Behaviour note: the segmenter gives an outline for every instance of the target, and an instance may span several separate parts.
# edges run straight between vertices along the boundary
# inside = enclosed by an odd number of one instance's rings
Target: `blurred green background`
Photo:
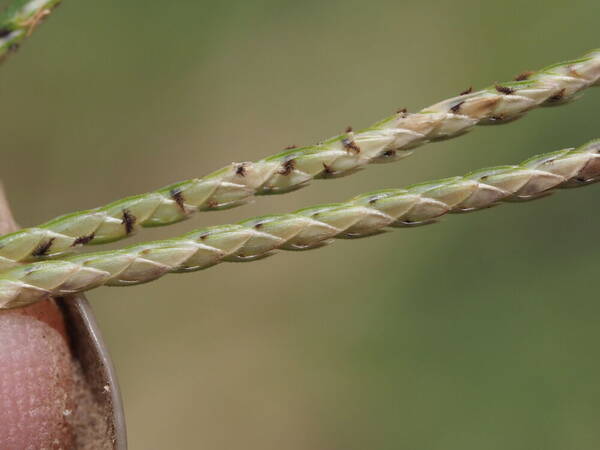
[[[224,264],[210,270],[125,289],[102,288],[89,294],[119,372],[132,449],[461,449],[600,449],[600,365],[598,354],[600,311],[597,289],[598,186],[561,193],[539,202],[507,205],[474,214],[449,217],[437,225],[401,231],[299,254],[285,253],[253,264]],[[506,80],[520,72],[578,56],[598,46],[598,0],[537,2],[456,0],[451,2],[395,1],[115,1],[68,0],[0,71],[0,132],[2,136],[0,172],[21,225],[33,225],[72,210],[88,208],[186,178],[200,176],[233,161],[258,159],[291,144],[308,144],[333,135],[350,125],[362,128],[402,107],[414,111],[464,90]],[[377,166],[338,181],[319,181],[296,194],[258,199],[254,204],[224,212],[202,214],[171,228],[144,231],[136,240],[170,236],[206,224],[225,223],[258,214],[282,212],[318,203],[343,200],[365,191],[460,174],[483,166],[515,163],[531,155],[580,144],[598,136],[599,91],[592,90],[570,106],[532,112],[527,118],[509,125],[479,129],[459,139],[426,146],[401,163]]]

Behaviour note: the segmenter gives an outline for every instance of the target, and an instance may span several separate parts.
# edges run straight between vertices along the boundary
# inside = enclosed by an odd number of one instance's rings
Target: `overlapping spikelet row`
[[[290,149],[284,152],[256,162],[235,163],[203,178],[188,180],[153,192],[124,199],[103,207],[75,213],[60,217],[38,227],[25,229],[0,238],[0,271],[20,263],[50,256],[59,256],[83,244],[98,244],[122,239],[135,231],[138,226],[149,227],[167,225],[184,219],[196,211],[228,208],[246,202],[251,196],[287,192],[304,186],[314,178],[334,177],[349,174],[371,163],[394,161],[412,153],[412,149],[427,142],[459,136],[479,124],[504,123],[518,118],[535,107],[563,104],[575,98],[583,89],[600,84],[600,50],[589,53],[580,59],[554,65],[535,73],[521,76],[519,81],[504,83],[476,92],[467,92],[424,109],[418,113],[410,114],[403,111],[360,132],[351,131],[314,146]]]
[[[575,149],[563,150],[533,157],[516,166],[504,166],[485,169],[462,176],[415,185],[402,189],[380,191],[361,195],[345,203],[313,207],[289,214],[258,217],[234,225],[216,226],[194,231],[179,238],[142,244],[120,250],[82,255],[59,260],[38,262],[18,267],[0,274],[0,308],[18,307],[52,296],[84,291],[103,285],[118,286],[142,283],[153,280],[169,272],[183,272],[203,269],[225,261],[250,261],[270,255],[275,249],[300,250],[316,248],[329,243],[335,238],[352,238],[377,234],[388,227],[426,224],[447,213],[472,211],[488,207],[502,201],[527,200],[546,195],[551,189],[581,186],[600,180],[600,139]]]

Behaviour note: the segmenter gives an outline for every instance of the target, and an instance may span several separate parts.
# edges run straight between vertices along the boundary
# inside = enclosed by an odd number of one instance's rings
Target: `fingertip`
[[[69,395],[73,381],[71,356],[60,311],[52,301],[27,310],[8,311],[0,314],[0,406],[0,448],[70,448],[72,438],[66,419],[71,409]]]

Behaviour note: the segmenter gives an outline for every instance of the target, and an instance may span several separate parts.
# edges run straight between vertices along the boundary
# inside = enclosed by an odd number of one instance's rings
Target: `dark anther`
[[[510,95],[514,93],[515,91],[515,90],[509,87],[499,85],[495,85],[495,90],[506,95]]]
[[[523,81],[528,79],[535,73],[532,71],[525,71],[521,73],[514,78],[515,81]]]
[[[368,203],[371,205],[374,205],[377,201],[378,199],[376,198],[372,198],[374,199],[370,199]]]
[[[170,191],[170,195],[173,200],[174,200],[181,210],[185,211],[185,204],[184,206],[185,200],[182,192],[180,188],[175,188]]]
[[[503,121],[504,119],[505,118],[501,115],[493,115],[495,116],[490,116],[489,119],[491,121]]]
[[[128,209],[124,209],[122,213],[122,220],[121,222],[125,227],[126,234],[131,234],[133,230],[135,222],[136,222],[136,218]]]
[[[76,238],[72,245],[74,247],[78,245],[84,245],[88,243],[93,240],[95,236],[94,232],[90,233],[92,234],[81,236]]]
[[[210,234],[206,233],[201,235],[198,237],[202,240],[206,240],[209,235]]]
[[[564,88],[560,90],[560,91],[548,98],[547,102],[557,102],[563,99],[565,92],[565,88]]]
[[[345,149],[350,151],[354,153],[358,153],[360,152],[360,148],[353,140],[346,138],[342,139],[342,143]]]
[[[283,163],[281,169],[277,172],[280,174],[286,176],[288,175],[294,170],[295,166],[295,160],[293,159],[289,159]]]
[[[581,177],[577,177],[576,180],[577,182],[581,183],[585,183],[588,181],[585,178]]]
[[[32,251],[31,256],[36,257],[41,257],[46,255],[47,254],[55,239],[56,238],[51,238],[47,241],[41,243]]]
[[[469,94],[471,93],[473,89],[471,85],[470,87],[463,91],[459,94],[460,96]]]
[[[3,38],[11,34],[12,30],[8,28],[0,28],[0,38]]]
[[[333,171],[330,166],[325,163],[323,163],[324,170],[326,174],[330,175],[333,174]]]
[[[348,126],[345,130],[346,133],[351,133],[353,130],[352,126]]]
[[[460,101],[460,102],[454,105],[450,108],[450,111],[453,113],[458,113],[460,109],[460,107],[466,102],[464,101]]]
[[[285,151],[286,150],[296,149],[298,147],[295,145],[289,145],[285,147]]]
[[[207,206],[210,210],[211,209],[215,208],[219,206],[219,203],[216,201],[212,199],[207,201]]]
[[[407,116],[408,112],[407,108],[401,108],[396,111],[400,116],[404,118],[405,117]]]
[[[238,164],[236,168],[236,174],[242,177],[244,177],[246,174],[246,167],[245,163],[240,163],[242,164]]]
[[[264,224],[262,223],[258,223],[254,225],[254,228],[257,229],[257,230],[262,228]]]
[[[385,151],[380,155],[387,158],[392,157],[396,155],[396,150],[391,149]]]

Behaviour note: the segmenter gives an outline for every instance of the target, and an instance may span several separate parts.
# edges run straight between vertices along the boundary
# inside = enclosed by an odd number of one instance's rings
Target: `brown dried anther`
[[[31,256],[35,257],[39,257],[46,256],[53,243],[55,239],[54,236],[46,241],[41,243],[32,251]]]
[[[506,95],[512,95],[515,91],[515,90],[509,87],[499,85],[495,85],[495,89],[499,92]]]
[[[235,171],[236,175],[243,177],[246,175],[246,165],[245,163],[242,163],[238,164]]]
[[[91,234],[78,237],[75,239],[72,245],[74,247],[79,245],[83,245],[87,244],[93,240],[95,236],[94,232],[91,233]]]
[[[126,234],[131,234],[133,231],[135,223],[137,219],[136,218],[128,209],[124,209],[122,212],[122,220],[121,222],[125,227]]]
[[[465,102],[464,100],[457,103],[451,107],[450,106],[450,111],[453,113],[458,113],[460,109],[460,108]]]
[[[528,79],[536,72],[530,71],[525,71],[521,73],[514,78],[515,81],[523,81]]]
[[[281,169],[277,172],[280,174],[286,176],[290,174],[294,170],[296,163],[294,159],[289,159],[283,163]]]
[[[182,192],[180,188],[175,188],[170,191],[170,195],[171,197],[176,203],[182,211],[185,211],[185,200]]]
[[[360,147],[354,142],[352,134],[353,130],[351,126],[348,126],[345,131],[349,136],[343,139],[342,140],[342,144],[346,150],[347,150],[353,153],[359,153],[360,151]]]
[[[353,140],[346,138],[342,139],[342,143],[345,149],[353,153],[358,153],[360,152],[360,148]]]

